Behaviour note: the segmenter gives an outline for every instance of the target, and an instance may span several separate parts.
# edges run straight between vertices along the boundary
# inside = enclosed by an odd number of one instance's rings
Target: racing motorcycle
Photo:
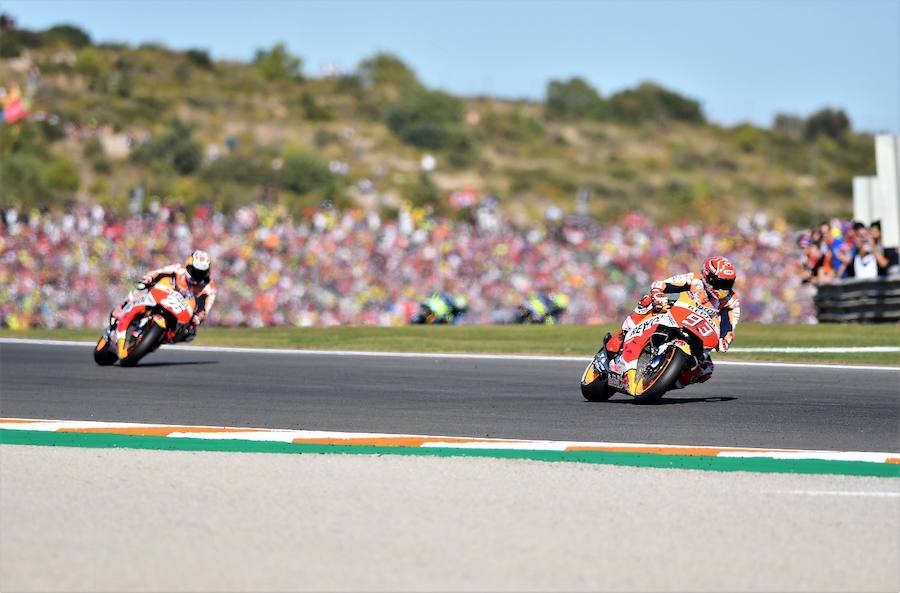
[[[632,396],[636,402],[644,403],[657,401],[673,387],[682,370],[695,368],[705,354],[717,347],[719,332],[717,311],[703,307],[692,298],[689,292],[683,292],[668,308],[657,313],[651,313],[626,333],[620,352],[610,357],[604,345],[588,365],[581,377],[581,393],[587,401],[606,401],[616,392]]]
[[[447,316],[437,314],[434,310],[430,301],[424,301],[419,303],[416,313],[409,320],[410,324],[418,325],[422,324],[429,325],[458,324],[467,310],[467,306],[463,303],[460,305],[448,303],[449,312]]]
[[[163,344],[173,342],[186,336],[190,330],[190,324],[196,304],[194,297],[186,297],[176,289],[171,278],[166,277],[161,279],[154,285],[131,292],[125,302],[110,314],[109,323],[94,349],[94,361],[101,366],[113,365],[118,359],[121,366],[135,366],[143,357],[159,348]],[[142,305],[146,308],[134,317],[126,330],[125,341],[126,356],[120,359],[118,355],[116,340],[116,328],[119,320],[134,308]]]
[[[436,316],[429,305],[425,302],[421,302],[418,306],[416,313],[410,318],[410,323],[415,325],[420,324],[434,324],[436,321]]]

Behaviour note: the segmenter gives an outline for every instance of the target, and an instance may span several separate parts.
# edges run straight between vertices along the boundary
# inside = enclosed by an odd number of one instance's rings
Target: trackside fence
[[[847,280],[818,286],[814,301],[818,322],[829,322],[900,323],[900,275],[891,277],[868,280]]]

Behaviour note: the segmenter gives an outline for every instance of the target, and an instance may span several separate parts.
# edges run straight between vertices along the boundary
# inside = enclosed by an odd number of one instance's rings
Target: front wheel
[[[163,339],[166,330],[152,321],[147,322],[151,327],[143,332],[138,343],[133,346],[125,357],[120,360],[120,366],[127,367],[135,366],[140,360],[154,349]]]
[[[606,401],[613,395],[614,390],[609,387],[606,380],[600,379],[600,375],[595,368],[593,361],[590,361],[582,376],[580,386],[583,397],[589,402]]]
[[[117,355],[110,351],[110,345],[106,334],[104,334],[96,345],[93,355],[96,363],[101,366],[108,366],[114,364],[118,359]]]
[[[663,358],[656,364],[645,368],[642,375],[636,380],[634,400],[639,403],[651,403],[659,400],[665,392],[669,391],[674,385],[688,358],[687,354],[679,348],[671,346],[659,356]]]

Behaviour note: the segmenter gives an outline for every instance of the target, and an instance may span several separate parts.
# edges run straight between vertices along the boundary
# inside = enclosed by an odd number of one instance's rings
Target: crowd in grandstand
[[[570,297],[565,323],[618,323],[653,280],[679,272],[695,271],[706,255],[719,254],[729,257],[741,272],[738,285],[745,320],[772,322],[813,322],[812,287],[802,282],[803,266],[788,227],[761,217],[741,219],[737,225],[680,223],[660,227],[635,212],[609,224],[578,216],[552,218],[529,228],[514,227],[490,202],[474,207],[466,221],[437,217],[420,208],[405,207],[389,219],[357,209],[342,211],[325,207],[292,216],[280,208],[262,205],[244,207],[229,215],[204,206],[192,213],[156,201],[127,215],[114,215],[98,205],[76,207],[64,213],[4,210],[0,230],[0,327],[103,327],[109,312],[147,270],[184,259],[195,247],[211,252],[219,296],[209,321],[212,325],[237,326],[366,324],[383,325],[405,323],[425,296],[437,289],[466,296],[469,306],[466,323],[498,322],[501,312],[516,308],[531,291],[563,291]]]
[[[826,284],[850,278],[863,279],[872,279],[886,276],[897,269],[897,249],[884,249],[882,244],[880,220],[868,226],[860,222],[835,220],[825,221],[799,236],[798,244],[803,251],[804,267],[806,271],[806,281],[816,284]]]

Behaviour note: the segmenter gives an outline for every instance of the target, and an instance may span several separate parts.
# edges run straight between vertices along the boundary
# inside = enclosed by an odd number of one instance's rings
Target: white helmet
[[[195,250],[187,260],[185,266],[189,276],[193,282],[201,286],[205,286],[209,282],[210,276],[210,265],[211,261],[208,252],[201,250]]]

